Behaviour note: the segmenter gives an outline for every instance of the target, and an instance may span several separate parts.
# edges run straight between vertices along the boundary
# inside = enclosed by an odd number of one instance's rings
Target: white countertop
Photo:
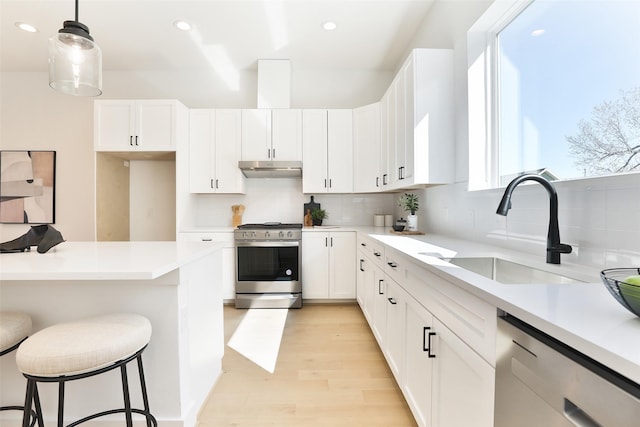
[[[640,318],[627,310],[614,300],[600,280],[598,269],[566,263],[559,265],[546,264],[543,253],[537,256],[467,241],[434,235],[404,237],[390,234],[387,230],[371,227],[360,227],[359,231],[364,232],[391,247],[409,256],[418,264],[488,302],[526,322],[640,384]],[[578,284],[527,284],[505,285],[448,263],[438,258],[455,256],[497,256],[534,267],[586,281]]]
[[[144,280],[157,278],[186,264],[221,248],[221,244],[197,242],[156,242],[64,242],[54,247],[44,254],[39,254],[34,248],[29,252],[0,254],[0,281],[9,280]]]

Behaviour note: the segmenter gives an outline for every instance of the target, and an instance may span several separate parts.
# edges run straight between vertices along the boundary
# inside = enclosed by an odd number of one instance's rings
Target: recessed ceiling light
[[[328,31],[331,31],[336,29],[337,27],[336,23],[331,21],[328,21],[323,24],[323,28]]]
[[[38,31],[35,27],[29,24],[21,22],[15,22],[16,27],[24,31],[34,33]]]
[[[179,29],[183,31],[187,31],[191,30],[192,27],[191,26],[188,22],[180,20],[174,22],[174,26]]]

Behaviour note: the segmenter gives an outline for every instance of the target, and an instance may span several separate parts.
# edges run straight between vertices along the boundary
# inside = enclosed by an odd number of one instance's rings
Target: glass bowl
[[[640,317],[640,284],[635,284],[624,281],[631,276],[640,276],[640,268],[613,268],[601,271],[600,275],[603,282],[610,293],[620,304],[636,315]]]

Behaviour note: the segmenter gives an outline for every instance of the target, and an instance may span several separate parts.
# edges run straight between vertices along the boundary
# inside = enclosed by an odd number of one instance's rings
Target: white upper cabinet
[[[240,158],[241,109],[203,109],[190,111],[189,172],[189,185],[191,193],[244,193],[245,179],[237,165]]]
[[[375,103],[369,105],[357,108],[353,110],[353,148],[354,160],[353,164],[354,170],[353,176],[354,182],[354,192],[359,193],[377,192],[381,190],[380,171],[380,103]]]
[[[320,109],[316,110],[303,110],[303,193],[353,193],[353,111],[349,109],[341,109],[329,110]]]
[[[384,108],[381,109],[382,133],[382,153],[381,170],[387,189],[405,188],[417,185],[450,183],[454,178],[455,154],[453,96],[453,51],[448,49],[415,49],[409,56],[394,79],[383,99]]]
[[[94,143],[96,151],[175,151],[179,121],[189,113],[185,106],[175,100],[95,100],[94,105]]]
[[[242,109],[242,145],[241,158],[246,161],[265,160],[292,161],[302,161],[302,112],[298,109]]]

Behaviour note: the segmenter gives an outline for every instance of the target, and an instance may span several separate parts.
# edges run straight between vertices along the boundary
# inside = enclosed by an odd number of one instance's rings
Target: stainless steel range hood
[[[302,162],[296,161],[241,161],[237,164],[247,178],[294,178],[302,176]]]

